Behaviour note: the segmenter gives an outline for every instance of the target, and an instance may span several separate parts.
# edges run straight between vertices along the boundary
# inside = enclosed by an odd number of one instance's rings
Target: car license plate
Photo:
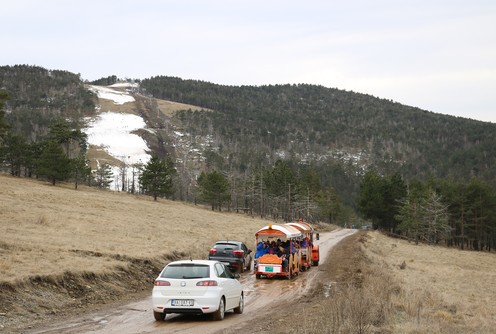
[[[265,271],[268,272],[273,272],[273,267],[269,266],[267,266],[266,268],[265,266]]]
[[[180,300],[174,299],[172,300],[171,301],[171,305],[174,306],[192,306],[194,305],[194,301],[189,299],[187,300],[186,300],[178,299]]]

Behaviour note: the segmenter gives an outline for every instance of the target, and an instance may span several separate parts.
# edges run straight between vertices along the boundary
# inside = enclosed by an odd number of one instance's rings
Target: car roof
[[[244,242],[239,241],[229,240],[220,240],[215,243],[216,244],[235,244],[239,245],[243,243]]]
[[[212,265],[215,263],[219,262],[220,261],[210,260],[205,260],[197,259],[199,260],[194,259],[196,260],[179,260],[171,262],[167,265],[188,264],[193,264],[208,265]]]

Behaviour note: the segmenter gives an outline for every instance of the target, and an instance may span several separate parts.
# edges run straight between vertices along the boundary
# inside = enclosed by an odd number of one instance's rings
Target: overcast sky
[[[83,1],[55,0],[16,0],[3,2],[0,8],[0,65],[28,64],[79,73],[83,79],[93,80],[115,74],[121,78],[146,78],[163,75],[230,85],[259,85],[297,83],[315,84],[373,95],[438,113],[454,115],[496,123],[496,0],[427,0],[300,1],[258,0],[243,1],[229,0],[87,0]]]

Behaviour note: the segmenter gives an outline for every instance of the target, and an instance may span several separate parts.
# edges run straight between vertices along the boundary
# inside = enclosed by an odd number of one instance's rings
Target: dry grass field
[[[100,112],[104,112],[108,111],[126,113],[133,114],[137,115],[136,109],[135,102],[128,102],[121,104],[116,104],[114,101],[102,98],[99,98],[98,100]]]
[[[151,197],[97,190],[79,185],[79,190],[74,190],[72,183],[55,187],[39,181],[0,175],[0,210],[1,214],[0,235],[0,269],[2,281],[13,282],[25,280],[34,275],[57,275],[67,271],[76,272],[90,269],[94,272],[103,272],[126,262],[125,257],[146,259],[174,253],[183,253],[189,257],[205,257],[212,243],[218,239],[241,239],[249,245],[254,244],[254,231],[266,224],[263,220],[230,213],[214,212],[202,207],[164,200],[153,201]],[[122,262],[117,255],[124,259]]]
[[[255,231],[269,221],[231,213],[213,212],[207,208],[165,200],[154,201],[149,197],[99,190],[82,186],[77,191],[72,184],[51,185],[42,181],[0,175],[0,328],[14,331],[45,322],[55,317],[68,316],[76,310],[80,312],[119,300],[123,302],[148,295],[155,275],[168,260],[179,258],[205,258],[212,243],[218,239],[241,239],[253,248]],[[319,266],[318,283],[311,293],[292,305],[280,305],[277,313],[262,312],[256,327],[236,328],[239,332],[274,333],[496,333],[496,254],[456,250],[438,246],[416,245],[371,231],[361,231],[337,245],[330,253],[328,262]],[[285,320],[296,312],[302,315],[300,325],[288,328]]]
[[[176,111],[181,110],[186,110],[199,111],[201,110],[208,111],[210,110],[206,108],[202,108],[195,106],[171,101],[156,99],[159,108],[161,112],[168,116],[173,116]]]
[[[391,302],[395,312],[392,322],[392,332],[411,333],[496,333],[496,254],[443,248],[439,246],[418,245],[402,240],[389,238],[377,232],[370,232],[364,247],[365,253],[372,266],[390,275],[390,280],[401,289],[391,295]]]

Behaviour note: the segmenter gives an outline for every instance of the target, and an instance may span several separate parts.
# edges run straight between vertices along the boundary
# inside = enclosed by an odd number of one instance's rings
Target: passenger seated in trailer
[[[309,246],[308,239],[309,238],[306,238],[302,240],[301,243],[301,247],[303,248],[307,248]]]
[[[278,255],[278,256],[282,258],[282,264],[285,271],[288,271],[288,267],[290,255],[290,250],[289,241],[286,241],[279,246]]]
[[[277,250],[276,242],[275,241],[271,241],[269,247],[269,254],[276,254]]]
[[[258,266],[258,258],[264,255],[269,253],[269,248],[266,242],[264,241],[262,241],[257,244],[257,249],[254,258],[254,267],[257,268]]]
[[[300,240],[296,240],[291,244],[293,245],[292,250],[293,253],[297,252],[300,248]]]
[[[269,252],[268,245],[264,242],[259,242],[257,245],[257,249],[254,258],[256,259],[260,257]]]
[[[277,244],[275,248],[275,252],[274,253],[279,257],[283,256],[282,255],[281,248],[282,247],[281,244]]]

